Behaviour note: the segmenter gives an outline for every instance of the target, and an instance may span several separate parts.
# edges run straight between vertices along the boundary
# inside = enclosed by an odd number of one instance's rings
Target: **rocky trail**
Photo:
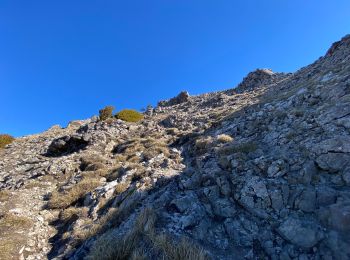
[[[0,259],[45,259],[51,248],[49,240],[56,232],[55,228],[50,225],[51,220],[54,219],[53,213],[44,209],[46,204],[45,199],[50,191],[55,187],[50,182],[46,183],[29,182],[24,188],[14,191],[2,192],[1,197],[0,212],[1,216],[0,225],[0,231],[1,235],[0,240]]]
[[[133,123],[114,118],[102,120],[95,116],[86,120],[71,121],[67,127],[54,126],[44,133],[18,138],[0,152],[0,259],[224,259],[350,259],[350,36],[345,36],[342,40],[333,44],[326,54],[312,64],[292,73],[276,73],[267,69],[259,69],[248,74],[236,88],[194,96],[184,92],[145,111],[143,120]]]

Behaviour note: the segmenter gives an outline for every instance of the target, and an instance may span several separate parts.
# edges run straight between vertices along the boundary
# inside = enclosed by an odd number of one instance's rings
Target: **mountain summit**
[[[229,90],[193,96],[185,92],[152,108],[148,108],[142,120],[132,123],[112,117],[100,121],[96,116],[87,120],[73,121],[66,127],[54,126],[45,132],[16,139],[0,151],[0,259],[230,259],[350,259],[350,34],[331,46],[325,55],[312,64],[293,73],[275,73],[268,69],[259,69],[248,74],[237,87]]]

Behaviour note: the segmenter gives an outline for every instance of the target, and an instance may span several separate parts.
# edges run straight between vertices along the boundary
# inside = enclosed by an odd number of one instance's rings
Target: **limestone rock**
[[[1,233],[2,240],[7,241],[23,238],[24,243],[17,243],[23,257],[30,259],[85,259],[100,242],[104,245],[113,244],[115,250],[128,235],[141,234],[133,239],[138,252],[146,252],[146,259],[167,258],[158,248],[163,244],[153,238],[169,238],[171,242],[186,240],[203,248],[211,259],[349,259],[350,147],[349,125],[350,111],[350,35],[332,46],[328,53],[312,64],[292,73],[278,73],[265,69],[259,69],[248,74],[236,88],[193,96],[185,92],[146,111],[144,120],[139,123],[128,123],[113,118],[102,123],[96,116],[89,119],[73,121],[65,128],[55,126],[42,133],[18,138],[0,152],[0,196],[1,226],[6,217],[28,218],[32,226]],[[228,143],[216,141],[222,133],[232,137]]]
[[[279,226],[278,231],[283,237],[292,243],[298,246],[305,248],[310,248],[316,245],[320,240],[324,238],[324,235],[320,227],[316,224],[312,222],[308,221],[304,221],[293,217],[289,217]]]

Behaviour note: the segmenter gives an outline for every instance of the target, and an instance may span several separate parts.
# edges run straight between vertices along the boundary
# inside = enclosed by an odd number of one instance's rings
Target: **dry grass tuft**
[[[73,207],[69,207],[60,212],[60,213],[59,217],[61,221],[67,222],[73,219],[73,218],[77,218],[86,217],[88,216],[88,208],[86,207],[79,208]]]
[[[0,259],[19,259],[18,253],[20,249],[26,242],[27,237],[22,234],[28,233],[28,229],[32,227],[32,221],[28,218],[10,213],[8,213],[0,217]]]
[[[102,235],[96,242],[93,246],[90,253],[86,259],[91,260],[97,260],[101,259],[110,260],[115,260],[130,259],[132,255],[136,255],[140,253],[140,248],[137,249],[137,246],[140,240],[142,233],[153,228],[155,220],[155,216],[152,210],[148,209],[144,210],[135,222],[133,229],[122,237],[116,237],[112,230]],[[134,254],[133,253],[134,251],[138,251]]]
[[[113,192],[117,195],[122,193],[126,191],[128,188],[130,184],[131,183],[125,182],[120,182],[122,183],[118,183],[115,188],[115,192]]]
[[[205,260],[209,259],[205,253],[203,249],[189,241],[187,238],[183,238],[179,241],[174,241],[168,236],[164,234],[159,234],[161,235],[156,236],[153,242],[158,249],[163,253],[163,259],[172,260],[190,260],[194,259],[199,260]]]
[[[169,157],[170,154],[167,143],[163,140],[149,137],[150,138],[137,138],[131,139],[121,144],[115,149],[118,154],[115,159],[120,162],[125,162],[138,163],[141,161],[147,161],[163,153],[165,157]]]
[[[6,238],[2,237],[0,237],[0,259],[6,260],[13,259],[20,259],[18,253],[22,246],[26,242],[25,238],[18,236],[17,235],[16,239],[12,239],[10,240]]]
[[[176,136],[179,135],[180,131],[178,128],[167,128],[166,131],[167,134]]]
[[[104,259],[108,260],[121,259],[150,259],[155,257],[154,254],[155,252],[160,259],[174,260],[190,260],[194,259],[203,260],[208,259],[204,251],[185,238],[178,242],[163,234],[157,235],[155,229],[156,215],[152,209],[147,208],[139,215],[135,222],[132,230],[122,236],[115,233],[111,230],[99,237],[91,249],[87,259],[91,260]]]
[[[196,153],[199,155],[206,153],[210,147],[213,141],[212,137],[208,136],[209,137],[201,137],[197,139],[196,140],[194,146]]]
[[[79,160],[81,160],[81,164],[80,166],[81,170],[86,171],[95,171],[106,168],[106,159],[102,157],[97,155],[94,155],[92,156],[83,157]]]
[[[114,156],[115,160],[120,163],[122,163],[126,162],[127,158],[127,157],[121,154],[118,154]]]
[[[218,154],[221,156],[225,156],[230,155],[236,153],[240,153],[238,152],[245,153],[254,152],[257,148],[257,147],[256,143],[252,142],[248,142],[239,145],[235,144],[232,144],[226,145],[222,147],[218,150]]]
[[[230,136],[226,134],[222,134],[217,136],[217,141],[221,143],[228,143],[233,141],[233,138]]]
[[[1,190],[0,193],[0,202],[4,202],[8,200],[11,194],[11,192],[7,190]]]
[[[123,202],[119,205],[119,208],[110,208],[108,212],[103,216],[96,221],[97,222],[92,223],[85,229],[77,231],[74,235],[81,240],[85,240],[93,236],[98,234],[102,234],[108,230],[118,225],[128,217],[135,208],[140,199],[140,195],[137,193],[135,193],[135,189],[130,189],[124,196]]]
[[[86,225],[83,229],[75,230],[73,234],[75,238],[79,240],[84,241],[93,236],[103,233],[104,229],[108,226],[108,223],[113,216],[118,213],[118,209],[114,208],[110,208],[109,211],[95,222],[93,222],[89,219],[92,222],[85,223]]]
[[[51,209],[64,209],[68,207],[77,201],[84,196],[84,195],[93,190],[100,185],[100,178],[92,177],[87,177],[83,179],[79,182],[79,183],[75,185],[70,189],[68,191],[60,192],[57,191],[53,192],[48,203],[48,207]]]
[[[22,229],[29,228],[32,224],[32,223],[30,219],[23,216],[19,216],[14,214],[9,213],[7,214],[6,214],[0,218],[0,230],[8,228],[11,229]]]

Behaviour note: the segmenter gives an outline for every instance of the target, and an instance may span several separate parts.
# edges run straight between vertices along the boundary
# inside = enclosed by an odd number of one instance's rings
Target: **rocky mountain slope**
[[[314,63],[294,73],[277,73],[264,69],[249,73],[235,89],[193,96],[185,92],[146,111],[144,119],[136,124],[114,119],[99,121],[97,117],[86,120],[72,122],[65,128],[54,126],[44,133],[18,138],[0,152],[0,259],[246,259],[350,259],[350,36],[345,36],[341,41],[334,43],[327,53]]]

